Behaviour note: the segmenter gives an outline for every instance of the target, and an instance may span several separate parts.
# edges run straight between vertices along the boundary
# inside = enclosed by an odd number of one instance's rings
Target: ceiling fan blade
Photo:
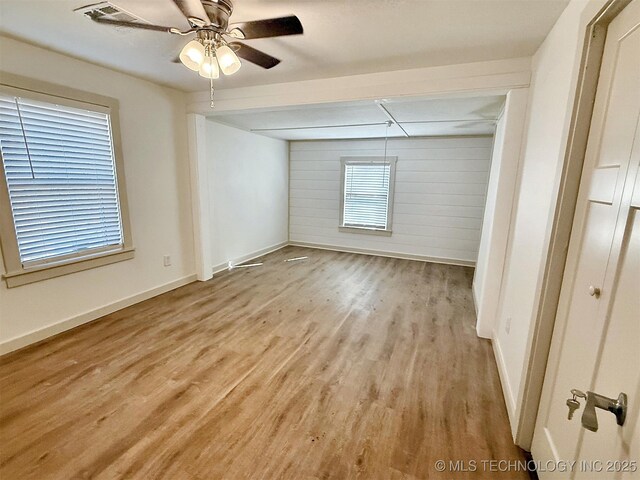
[[[190,19],[201,20],[206,25],[210,24],[209,18],[200,0],[172,0],[180,10],[184,16],[188,19],[191,24],[198,25],[195,23]]]
[[[279,64],[280,60],[254,48],[240,42],[231,42],[229,45],[233,47],[237,56],[241,58],[257,65],[263,68],[268,69],[272,68]]]
[[[98,18],[92,17],[91,18],[94,22],[104,24],[123,27],[137,29],[150,30],[155,31],[168,32],[172,29],[169,27],[139,23],[121,21],[97,17]]]
[[[263,20],[236,23],[229,26],[229,30],[237,29],[241,31],[245,39],[252,39],[274,37],[290,35],[297,35],[303,33],[303,27],[298,17],[294,16],[283,17]]]

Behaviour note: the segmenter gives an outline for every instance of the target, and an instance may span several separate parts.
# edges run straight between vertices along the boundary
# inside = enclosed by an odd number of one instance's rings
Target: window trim
[[[123,246],[114,248],[107,248],[63,258],[58,261],[54,258],[45,263],[24,267],[21,263],[7,182],[4,170],[3,160],[0,156],[0,214],[0,247],[4,262],[5,272],[2,276],[8,288],[15,287],[39,281],[122,261],[132,259],[135,251],[132,240],[121,140],[119,117],[119,103],[117,99],[16,75],[0,72],[0,92],[5,94],[23,96],[30,99],[54,103],[71,107],[88,109],[110,114],[111,135],[121,220]]]
[[[341,157],[340,204],[340,214],[338,230],[341,232],[388,236],[392,236],[392,221],[394,201],[395,181],[395,175],[397,156],[351,156],[349,157]],[[344,225],[345,182],[346,166],[356,164],[390,164],[389,189],[387,211],[387,223],[384,229],[379,228],[352,226],[354,225]]]

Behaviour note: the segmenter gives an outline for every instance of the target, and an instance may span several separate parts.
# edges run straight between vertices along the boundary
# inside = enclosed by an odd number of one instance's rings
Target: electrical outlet
[[[506,318],[505,326],[505,330],[508,335],[510,333],[510,329],[512,318],[512,317],[510,316]]]
[[[164,266],[166,267],[171,266],[171,256],[169,255],[164,255],[163,260]]]

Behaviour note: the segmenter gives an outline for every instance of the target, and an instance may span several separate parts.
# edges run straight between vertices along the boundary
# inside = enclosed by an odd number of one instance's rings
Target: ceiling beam
[[[270,110],[302,105],[319,105],[331,103],[365,100],[373,101],[381,98],[424,97],[434,98],[493,95],[504,95],[512,89],[529,87],[531,72],[531,58],[518,58],[512,59],[384,72],[247,87],[216,90],[216,109],[210,109],[209,91],[204,91],[187,94],[187,106],[188,112],[212,116],[224,113],[258,110]]]
[[[283,131],[298,130],[319,129],[342,128],[364,127],[375,126],[382,126],[386,124],[386,122],[377,122],[375,123],[368,123],[348,124],[326,125],[311,126],[291,127],[262,128],[258,128],[250,129],[251,132]]]

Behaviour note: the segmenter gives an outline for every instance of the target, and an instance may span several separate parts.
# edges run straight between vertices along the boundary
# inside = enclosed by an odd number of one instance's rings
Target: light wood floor
[[[524,459],[512,442],[490,342],[476,337],[470,287],[473,269],[386,258],[289,247],[264,257],[264,266],[228,271],[205,283],[193,283],[0,359],[0,476],[1,480],[96,478],[204,480],[217,479],[322,479],[527,478],[527,474],[440,474],[433,468],[436,460]],[[307,261],[284,263],[284,259],[308,254]]]

